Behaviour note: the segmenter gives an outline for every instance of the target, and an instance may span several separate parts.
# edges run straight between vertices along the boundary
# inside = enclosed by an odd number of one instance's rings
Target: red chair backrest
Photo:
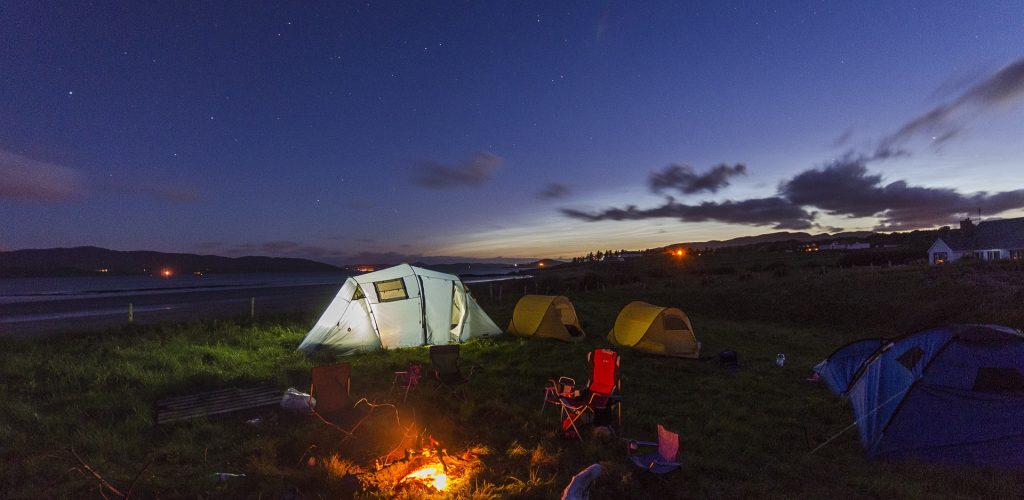
[[[325,415],[348,409],[352,407],[350,396],[350,370],[351,366],[348,362],[331,365],[317,366],[312,369],[312,381],[310,393],[316,398],[316,412]]]
[[[609,395],[618,387],[618,376],[619,358],[616,352],[605,349],[595,349],[588,357],[592,367],[591,383],[589,388],[592,393],[604,395]]]

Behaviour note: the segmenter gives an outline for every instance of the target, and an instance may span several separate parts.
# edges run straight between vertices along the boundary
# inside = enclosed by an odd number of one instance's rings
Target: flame
[[[420,481],[431,486],[438,491],[443,491],[448,485],[448,477],[440,465],[428,465],[417,470],[407,475],[405,479],[407,480],[411,479]]]

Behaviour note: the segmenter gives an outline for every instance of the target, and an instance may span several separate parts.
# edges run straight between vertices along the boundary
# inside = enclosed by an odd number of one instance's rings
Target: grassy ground
[[[12,498],[100,496],[100,486],[83,462],[121,491],[140,497],[279,497],[293,492],[307,498],[351,496],[358,477],[369,477],[373,461],[395,446],[410,423],[425,429],[454,453],[474,449],[484,465],[449,493],[460,498],[556,498],[573,473],[599,461],[606,470],[594,486],[594,498],[743,497],[956,497],[1019,498],[1024,492],[1024,476],[1004,470],[865,461],[853,429],[814,455],[807,453],[853,421],[848,406],[819,385],[804,381],[813,365],[839,345],[858,338],[905,333],[950,322],[973,321],[1024,326],[1024,271],[1014,266],[952,266],[944,268],[839,269],[819,260],[751,261],[730,257],[697,263],[648,262],[606,266],[580,266],[523,283],[477,286],[476,296],[499,325],[507,324],[514,302],[523,290],[568,294],[573,300],[590,337],[577,345],[502,337],[465,343],[463,357],[484,367],[475,373],[465,402],[421,386],[396,412],[388,406],[373,411],[352,439],[314,419],[271,410],[158,426],[152,425],[152,404],[159,398],[225,387],[263,385],[308,389],[310,368],[331,358],[307,359],[293,351],[320,311],[302,311],[275,318],[125,328],[42,340],[0,342],[0,496]],[[741,368],[733,373],[709,362],[661,358],[623,351],[624,435],[651,439],[659,422],[682,434],[681,470],[659,477],[631,468],[617,439],[594,438],[582,443],[557,437],[558,419],[553,409],[540,414],[543,384],[551,374],[586,378],[585,352],[608,345],[604,339],[618,310],[631,299],[680,307],[689,313],[707,354],[730,348],[739,352]],[[427,361],[426,348],[352,356],[354,396],[385,402],[393,371],[411,360]],[[245,473],[246,477],[217,483],[209,476],[216,472]],[[389,496],[396,493],[383,486],[356,496]],[[777,352],[786,352],[787,364],[780,368],[773,363]],[[245,420],[260,415],[260,424],[250,426]]]

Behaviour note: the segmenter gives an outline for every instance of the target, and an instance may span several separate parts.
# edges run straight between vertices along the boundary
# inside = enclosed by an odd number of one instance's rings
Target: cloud
[[[177,203],[192,203],[201,201],[200,195],[193,189],[188,187],[177,185],[168,185],[164,186],[160,185],[136,183],[130,183],[126,181],[107,181],[97,185],[97,190],[108,193],[132,195],[141,195],[154,197],[166,201]]]
[[[87,191],[87,184],[83,176],[76,170],[50,163],[38,161],[0,150],[0,199],[54,202],[74,201]]]
[[[564,198],[569,195],[570,190],[567,185],[560,183],[548,183],[543,190],[536,194],[536,198],[544,200],[551,200]]]
[[[726,164],[718,164],[702,174],[697,174],[692,166],[673,164],[661,171],[653,173],[648,181],[652,191],[657,192],[673,189],[683,194],[691,194],[703,191],[715,193],[720,189],[729,185],[732,177],[746,175],[747,169],[745,165],[741,164],[730,166]]]
[[[822,167],[806,170],[779,184],[776,196],[743,200],[707,201],[697,204],[682,204],[669,197],[662,205],[651,208],[639,208],[633,205],[622,208],[613,207],[594,212],[566,208],[560,209],[564,215],[588,222],[611,220],[617,221],[671,218],[686,222],[718,222],[798,230],[822,227],[816,221],[818,210],[833,216],[853,218],[874,217],[880,219],[876,229],[883,230],[910,229],[943,225],[976,211],[994,215],[1005,211],[1024,208],[1024,189],[993,193],[983,192],[964,194],[955,189],[915,186],[904,180],[885,182],[880,174],[868,172],[867,163],[908,155],[904,150],[879,148],[869,155],[850,152]],[[842,229],[835,227],[827,227],[831,233]]]
[[[771,226],[777,229],[789,229],[800,230],[814,227],[815,214],[781,197],[770,197],[737,201],[729,200],[722,202],[707,201],[696,205],[678,203],[669,197],[663,205],[648,209],[641,209],[631,205],[623,209],[617,208],[608,208],[595,213],[563,208],[561,212],[570,217],[590,222],[606,220],[639,220],[659,218],[674,218],[684,222],[705,222],[712,221],[759,226]]]
[[[991,194],[980,192],[968,195],[951,188],[936,188],[911,185],[903,179],[886,183],[880,174],[869,174],[864,157],[848,156],[822,168],[807,170],[780,184],[779,194],[795,205],[816,207],[831,215],[851,217],[877,217],[881,220],[876,229],[907,229],[942,225],[979,209],[986,213],[993,214],[1024,207],[1024,189]]]
[[[501,166],[503,159],[487,151],[481,151],[465,162],[456,166],[452,166],[430,161],[424,161],[418,162],[419,172],[415,179],[416,184],[431,189],[442,189],[464,187],[478,187],[487,183]]]
[[[0,199],[5,199],[56,202],[79,201],[97,193],[108,193],[152,196],[167,201],[182,203],[196,202],[201,199],[198,193],[190,187],[179,185],[158,185],[147,183],[134,183],[124,180],[105,180],[101,182],[92,182],[77,170],[55,164],[33,160],[8,152],[0,150]]]
[[[923,114],[907,122],[895,132],[883,138],[881,144],[886,147],[904,143],[918,135],[928,134],[936,138],[932,142],[935,146],[939,146],[950,139],[957,136],[963,129],[964,114],[973,111],[978,112],[1015,104],[1024,99],[1024,57],[1011,63],[984,80],[970,87],[952,101],[935,107]]]
[[[835,139],[834,139],[832,143],[832,147],[839,148],[843,147],[848,145],[853,136],[853,129],[848,129]]]

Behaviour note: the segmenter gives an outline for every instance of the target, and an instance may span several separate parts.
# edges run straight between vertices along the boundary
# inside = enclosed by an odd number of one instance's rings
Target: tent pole
[[[421,308],[421,320],[423,339],[424,345],[432,345],[428,336],[426,312],[425,299],[425,292],[422,278],[419,274],[415,274],[419,288],[419,300]]]

